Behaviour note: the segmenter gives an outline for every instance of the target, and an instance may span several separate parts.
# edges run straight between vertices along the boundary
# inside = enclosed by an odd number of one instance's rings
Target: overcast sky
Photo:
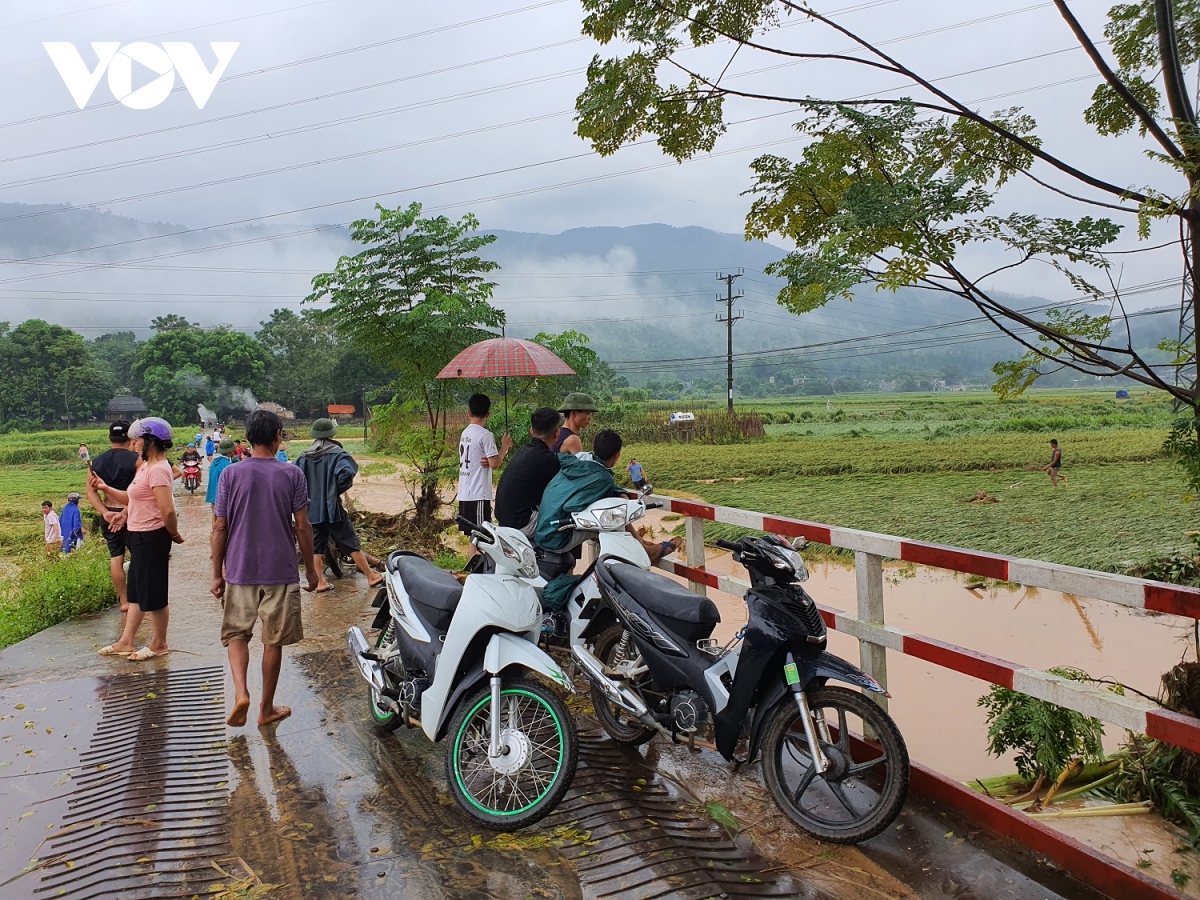
[[[471,0],[455,3],[342,0],[161,2],[157,0],[5,0],[0,28],[0,202],[92,204],[123,215],[199,227],[267,223],[298,235],[235,250],[190,257],[190,265],[296,269],[281,293],[302,289],[315,265],[327,266],[307,228],[315,223],[344,223],[369,213],[376,200],[393,206],[419,199],[429,212],[476,213],[486,227],[551,233],[577,226],[658,222],[740,233],[747,205],[748,162],[763,151],[794,155],[800,149],[786,116],[779,105],[741,100],[728,106],[733,125],[713,156],[676,166],[651,145],[632,147],[604,160],[573,134],[572,108],[596,45],[580,36],[581,11],[576,0]],[[838,19],[982,110],[1021,105],[1037,118],[1046,147],[1118,183],[1176,188],[1142,157],[1140,140],[1099,139],[1081,117],[1098,77],[1049,2],[998,0],[975,4],[937,0],[818,0],[821,12],[846,10]],[[231,64],[201,111],[180,83],[162,105],[139,111],[115,102],[107,80],[102,78],[87,108],[79,110],[43,47],[45,41],[73,41],[89,69],[97,63],[89,42],[192,42],[210,68],[216,59],[207,42],[240,42]],[[742,51],[729,68],[726,82],[739,88],[846,97],[890,88],[911,94],[897,78],[858,67],[780,63]],[[0,270],[2,279],[39,274],[39,288],[133,290],[144,276],[106,271],[83,276],[9,263]],[[790,24],[770,39],[792,49],[848,50],[848,42],[812,24]],[[1076,214],[1080,211],[1025,182],[1005,190],[1002,207]],[[1002,283],[1011,290],[1060,300],[1071,293],[1044,270],[1032,269]],[[1138,284],[1178,274],[1173,254],[1129,260],[1123,283]],[[1076,0],[1077,14],[1100,40],[1106,3]],[[727,44],[694,58],[719,68],[730,52]],[[152,242],[119,252],[141,260],[163,251]],[[1175,293],[1139,295],[1133,306],[1170,302]],[[135,90],[154,75],[134,63]]]

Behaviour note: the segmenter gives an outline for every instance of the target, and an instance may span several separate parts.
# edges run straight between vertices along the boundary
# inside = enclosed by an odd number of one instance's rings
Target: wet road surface
[[[910,805],[897,829],[860,850],[818,844],[794,832],[762,794],[756,768],[734,777],[720,760],[654,742],[645,757],[592,733],[584,734],[576,783],[558,810],[539,827],[509,837],[481,831],[455,806],[446,789],[443,748],[408,728],[383,735],[368,720],[365,690],[344,655],[344,628],[370,619],[369,594],[361,577],[340,581],[336,592],[305,598],[305,641],[286,650],[277,701],[294,709],[291,718],[265,729],[224,727],[230,691],[219,641],[219,604],[208,594],[207,509],[195,497],[183,497],[179,506],[186,541],[172,557],[171,655],[139,665],[95,655],[119,630],[116,610],[61,624],[0,654],[0,898],[179,897],[225,889],[229,896],[257,896],[255,884],[279,885],[270,898],[449,898],[864,897],[1046,898],[1091,896],[1028,859],[998,860],[994,848],[944,840],[945,829],[969,832],[932,810]],[[719,797],[747,823],[733,836],[704,813],[710,798]],[[251,691],[258,698],[257,648],[252,646]],[[751,841],[770,850],[768,859],[753,851]]]

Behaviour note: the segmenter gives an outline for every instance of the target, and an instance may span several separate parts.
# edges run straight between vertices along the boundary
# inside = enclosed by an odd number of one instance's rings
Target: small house
[[[295,412],[291,411],[280,404],[273,401],[265,401],[258,403],[258,408],[266,410],[274,413],[282,420],[294,420],[296,416]]]
[[[105,421],[112,422],[122,420],[129,421],[149,415],[149,411],[144,403],[140,398],[130,395],[120,395],[111,399],[106,408],[105,413]]]

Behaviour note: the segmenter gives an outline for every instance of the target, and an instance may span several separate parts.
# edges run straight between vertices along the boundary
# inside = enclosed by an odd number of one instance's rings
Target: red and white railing
[[[828,627],[859,639],[862,668],[887,687],[886,650],[898,652],[1092,716],[1101,720],[1200,753],[1200,721],[1141,700],[1054,675],[930,637],[885,625],[882,559],[889,558],[1097,599],[1126,606],[1200,620],[1200,590],[1033,560],[1014,558],[732,508],[657,496],[667,510],[686,516],[687,561],[665,558],[657,566],[687,580],[698,593],[710,587],[740,597],[750,584],[738,578],[708,572],[704,567],[703,521],[711,521],[808,540],[855,551],[858,615],[819,606]]]

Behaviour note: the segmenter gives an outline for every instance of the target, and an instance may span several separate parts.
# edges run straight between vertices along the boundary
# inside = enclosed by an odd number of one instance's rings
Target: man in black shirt
[[[129,421],[118,421],[111,424],[109,431],[110,449],[102,453],[93,460],[90,467],[103,483],[117,490],[126,491],[136,474],[138,455],[129,448]],[[110,551],[110,574],[114,588],[119,598],[122,612],[128,609],[127,588],[124,567],[126,545],[125,541],[126,533],[123,527],[115,532],[110,530],[103,516],[107,512],[121,511],[124,507],[117,505],[108,505],[97,490],[89,486],[87,490],[88,501],[101,517],[101,531]]]
[[[550,448],[557,439],[560,417],[558,411],[548,408],[541,408],[532,413],[530,432],[534,440],[517,452],[501,476],[496,492],[495,513],[497,521],[501,526],[517,528],[531,536],[537,523],[537,511],[546,487],[560,469],[558,457]]]

